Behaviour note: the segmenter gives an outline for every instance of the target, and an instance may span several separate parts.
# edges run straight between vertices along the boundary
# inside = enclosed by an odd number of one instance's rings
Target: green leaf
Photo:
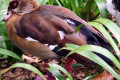
[[[59,80],[62,80],[60,79],[59,79],[59,75],[56,75],[55,72],[53,72],[55,69],[58,70],[60,70],[67,75],[70,80],[73,80],[71,76],[65,69],[58,65],[57,64],[49,63],[50,68],[47,70],[51,70],[52,72]],[[52,70],[53,70],[53,71],[52,71]]]
[[[79,30],[79,29],[84,25],[82,24],[80,25],[76,28],[75,32],[76,34]]]
[[[77,66],[81,67],[79,66],[85,66],[79,63],[75,63],[77,64],[73,64],[72,67],[79,67]]]
[[[107,12],[106,7],[105,0],[95,0],[96,3],[98,7],[102,17],[105,18],[107,18]]]
[[[7,12],[8,4],[9,4],[9,0],[0,0],[0,20],[1,22],[4,18]]]
[[[120,27],[119,27],[113,22],[111,20],[102,18],[103,19],[98,19],[94,21],[104,24],[110,31],[111,31],[118,41],[120,44],[120,37],[119,39],[120,35]]]
[[[92,77],[94,76],[89,76],[83,79],[84,80],[88,80]]]
[[[90,22],[88,24],[96,28],[105,36],[106,39],[109,41],[110,44],[111,44],[114,50],[115,50],[118,56],[120,56],[120,51],[117,45],[116,45],[116,43],[114,42],[113,38],[110,35],[106,30],[100,23],[97,23],[97,22]],[[109,27],[113,27],[113,26],[111,26],[113,24],[113,22],[110,23],[111,25],[108,24],[107,26],[109,25]],[[106,22],[107,25],[107,21],[104,20],[103,19],[101,19],[101,22]],[[113,30],[112,32],[114,31],[114,33],[116,33],[115,35],[115,37],[117,33],[115,32],[115,28],[112,28]],[[100,21],[100,19],[97,20]],[[119,34],[118,34],[119,35]],[[118,37],[119,38],[119,37]]]
[[[71,50],[73,51],[69,54],[68,55],[75,53],[75,52],[83,56],[88,58],[98,64],[105,68],[106,70],[110,72],[113,76],[119,80],[120,78],[120,77],[108,64],[102,59],[98,56],[92,52],[88,51],[90,50],[87,51],[87,48],[82,48],[79,52],[79,50],[76,51],[76,48],[70,47],[66,47],[70,50]],[[86,49],[86,51],[84,50]],[[80,48],[80,47],[79,46],[79,48]],[[96,50],[96,52],[97,52],[97,51]],[[99,51],[99,53],[100,53],[100,52]]]
[[[46,68],[53,74],[55,74],[53,75],[57,78],[55,79],[61,80],[65,80],[67,79],[63,77],[60,73],[58,69],[51,67],[50,68]]]
[[[2,35],[2,33],[6,31],[5,22],[0,22],[0,35]]]
[[[93,11],[95,4],[96,3],[92,0],[88,0],[86,5],[85,8],[84,12],[85,20],[88,21],[89,21]]]
[[[75,0],[68,0],[71,6],[74,13],[78,15],[78,11],[76,5]]]
[[[38,4],[42,4],[40,3],[44,0],[35,0]]]
[[[22,63],[17,63],[8,68],[2,71],[1,70],[1,74],[3,74],[12,68],[24,68],[34,72],[41,76],[44,80],[47,80],[41,72],[36,68],[28,64]]]
[[[21,61],[21,58],[15,53],[5,49],[1,49],[0,47],[0,54],[7,55],[15,58]]]
[[[45,4],[49,1],[48,0],[44,0],[39,4],[41,5]]]
[[[91,52],[85,51],[83,52],[76,52],[80,54],[81,54],[81,55],[86,57],[90,59],[96,63],[102,66],[103,67],[113,75],[116,79],[120,80],[120,76],[109,66],[106,62],[95,54]]]
[[[67,48],[68,47],[73,49],[74,48],[78,48],[79,46],[78,45],[70,44],[65,44]]]
[[[60,2],[57,0],[56,1],[60,7],[61,6],[62,6]]]
[[[70,54],[66,56],[72,55],[71,54],[76,52],[85,51],[96,52],[105,56],[111,60],[119,69],[120,71],[120,64],[118,60],[116,58],[111,52],[106,49],[99,46],[91,45],[83,45],[85,46],[81,46],[75,49],[70,53],[68,53]]]

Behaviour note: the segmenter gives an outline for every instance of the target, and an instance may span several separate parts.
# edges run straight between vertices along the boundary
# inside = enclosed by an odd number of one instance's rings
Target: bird
[[[90,45],[88,44],[100,46],[109,50],[110,50],[109,47],[110,45],[106,38],[97,30],[91,26],[86,24],[88,23],[82,19],[75,14],[70,10],[66,8],[58,6],[48,5],[40,5],[34,0],[10,0],[10,1],[7,14],[5,18],[4,17],[4,21],[6,21],[6,29],[8,36],[13,43],[24,52],[27,53],[37,56],[44,60],[49,59],[59,59],[66,55],[71,51],[67,50],[63,50],[57,51],[61,48],[66,46],[65,45],[66,43],[80,45],[78,46],[86,45]],[[68,57],[71,58],[75,60],[77,62],[87,66],[93,66],[94,62],[87,58],[83,56],[76,53],[73,54]],[[112,64],[111,60],[104,56],[98,53],[94,53],[97,55],[107,62],[108,64]],[[75,32],[76,28],[80,25],[82,25],[82,26],[76,34]]]
[[[117,24],[120,28],[120,0],[106,0],[106,7],[109,13],[110,13],[116,18]]]

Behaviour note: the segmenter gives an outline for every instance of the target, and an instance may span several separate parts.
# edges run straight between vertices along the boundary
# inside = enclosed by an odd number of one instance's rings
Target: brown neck
[[[20,5],[20,10],[14,12],[17,13],[19,15],[23,15],[27,13],[31,13],[30,12],[34,11],[39,8],[39,4],[34,0],[29,0],[31,1],[27,0],[25,2],[27,3],[25,7],[23,6],[22,8]],[[22,2],[21,3],[22,5]],[[24,3],[24,2],[23,1],[23,3]]]

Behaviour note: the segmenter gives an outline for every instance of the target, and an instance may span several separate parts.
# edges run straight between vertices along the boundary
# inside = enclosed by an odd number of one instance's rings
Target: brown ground
[[[12,69],[7,72],[6,73],[2,75],[2,80],[23,80],[21,79],[28,80],[34,80],[36,78],[37,74],[35,74],[35,73],[25,69],[21,68],[15,68],[17,69]],[[88,70],[89,67],[80,66],[78,67],[73,67],[71,76],[75,79],[73,80],[83,80],[87,73],[88,74],[90,73],[93,74],[98,71],[96,70],[98,69],[90,68],[92,69]],[[41,60],[37,57],[36,57],[29,55],[23,55],[22,59],[23,61],[24,62],[32,65],[39,69],[39,70],[45,74],[46,74],[46,70],[42,67],[44,66],[40,66],[45,62]],[[60,63],[62,60],[64,64],[64,60],[66,59],[64,59],[59,61],[54,60],[50,61],[53,62]],[[2,68],[1,70],[0,68],[0,71],[4,69],[6,68]]]

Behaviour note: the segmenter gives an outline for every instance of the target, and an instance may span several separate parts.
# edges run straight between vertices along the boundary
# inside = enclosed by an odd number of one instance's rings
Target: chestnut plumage
[[[33,0],[11,0],[9,6],[11,6],[8,10],[8,14],[9,13],[5,18],[6,22],[6,27],[8,35],[11,41],[16,45],[23,51],[30,54],[41,57],[43,59],[58,59],[62,56],[63,56],[67,55],[69,51],[65,50],[57,52],[57,50],[65,46],[66,43],[70,43],[75,44],[80,46],[84,45],[89,44],[97,45],[105,48],[109,50],[109,44],[108,42],[101,33],[96,30],[91,26],[87,25],[85,21],[80,18],[71,11],[68,9],[63,7],[47,5],[40,5],[40,6]],[[74,55],[73,53],[70,57],[74,58],[76,61],[81,63],[85,65],[91,66],[95,63],[93,61],[89,60],[89,59],[75,53]],[[99,54],[100,53],[95,53],[99,56],[104,59],[107,63],[112,64],[112,63],[109,59],[104,56]],[[84,25],[80,28],[80,30],[75,34],[74,32],[77,27],[82,24]],[[11,4],[16,1],[18,1],[18,4],[15,5],[18,7],[12,7]]]

